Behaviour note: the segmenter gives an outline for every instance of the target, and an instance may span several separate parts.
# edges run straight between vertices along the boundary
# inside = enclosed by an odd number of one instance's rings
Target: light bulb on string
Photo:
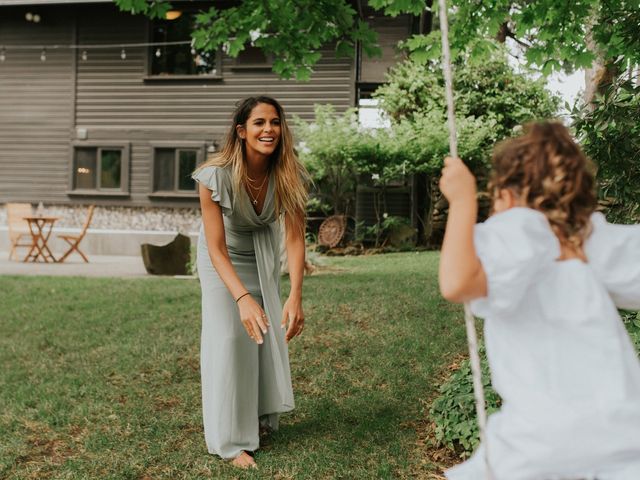
[[[120,57],[123,61],[124,60],[127,58],[126,52],[124,48],[121,50]]]
[[[41,52],[40,59],[43,62],[45,62],[47,58],[46,53],[46,48],[43,48]]]
[[[162,53],[161,54],[161,49],[159,48],[157,48],[155,52],[155,56],[158,58],[161,57]]]
[[[81,54],[81,57],[82,61],[87,61],[88,57],[87,51],[85,50],[83,50]]]
[[[4,47],[3,46],[1,50],[0,48],[0,62],[4,62],[6,59],[6,52]]]

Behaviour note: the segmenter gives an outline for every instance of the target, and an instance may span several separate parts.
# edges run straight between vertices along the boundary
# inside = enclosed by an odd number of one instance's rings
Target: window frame
[[[196,150],[196,168],[205,161],[205,154],[207,147],[207,142],[203,141],[156,141],[150,143],[150,165],[149,188],[148,198],[177,198],[198,199],[198,189],[192,191],[178,190],[179,183],[178,179],[179,175],[179,150]],[[155,190],[156,156],[156,149],[174,149],[174,190]]]
[[[216,75],[183,75],[179,74],[159,75],[153,75],[152,68],[153,58],[155,54],[153,45],[146,48],[145,69],[145,74],[143,78],[144,82],[188,81],[186,82],[203,80],[208,81],[219,81],[223,80],[222,71],[223,63],[222,59],[223,53],[220,47],[216,52]],[[146,23],[146,37],[149,43],[153,43],[153,32],[154,20],[148,20]],[[182,9],[186,13],[197,12],[197,10]]]
[[[120,142],[72,141],[70,151],[68,191],[65,193],[69,196],[95,196],[118,197],[126,197],[130,196],[130,161],[131,147],[130,142],[124,141]],[[81,148],[92,149],[96,149],[96,189],[84,189],[76,188],[76,151]],[[104,150],[121,150],[121,165],[120,188],[100,188],[100,173],[102,159],[101,152]]]

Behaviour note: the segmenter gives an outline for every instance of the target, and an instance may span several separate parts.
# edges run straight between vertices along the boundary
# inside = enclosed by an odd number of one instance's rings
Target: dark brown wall
[[[1,8],[0,13],[0,46],[16,44],[37,46],[36,50],[6,50],[6,60],[0,63],[0,202],[12,200],[62,202],[67,200],[68,159],[70,154],[70,133],[73,123],[73,94],[74,90],[73,55],[69,49],[47,50],[45,63],[40,60],[40,45],[68,44],[73,41],[72,23],[62,9],[39,9],[44,20],[38,24],[25,21],[24,14],[27,9]]]
[[[128,48],[126,61],[120,58],[120,49],[87,50],[88,58],[83,62],[80,50],[76,52],[68,49],[48,50],[46,62],[40,61],[40,50],[11,50],[10,45],[46,45],[136,43],[148,41],[147,19],[120,13],[111,5],[36,8],[42,19],[39,24],[26,21],[23,14],[35,8],[0,8],[0,45],[7,45],[5,62],[0,62],[0,202],[21,201],[56,203],[90,202],[137,205],[185,205],[184,201],[149,199],[152,141],[215,141],[219,143],[228,127],[230,116],[236,102],[247,95],[263,93],[273,95],[281,101],[289,116],[296,115],[306,119],[313,118],[313,103],[333,103],[339,112],[354,104],[354,68],[352,59],[336,59],[328,50],[308,83],[281,80],[268,70],[235,70],[231,58],[223,60],[222,81],[192,81],[173,82],[146,80],[147,50],[143,48]],[[72,197],[68,195],[72,141],[76,140],[76,129],[87,129],[87,142],[98,143],[128,142],[131,146],[130,198]]]
[[[16,51],[7,47],[6,60],[0,63],[0,202],[19,201],[54,203],[88,203],[130,205],[193,205],[193,201],[149,198],[153,141],[220,142],[228,126],[231,113],[236,102],[245,96],[266,93],[279,99],[290,117],[296,115],[308,120],[312,118],[314,103],[333,103],[339,113],[355,104],[355,68],[353,59],[336,59],[331,50],[326,51],[310,81],[305,83],[282,80],[268,70],[234,70],[232,58],[224,58],[222,68],[222,81],[205,80],[171,81],[151,80],[147,78],[147,50],[143,48],[126,48],[127,60],[120,59],[120,48],[104,50],[87,49],[88,60],[81,60],[81,52],[67,49],[48,50],[46,62],[40,62],[40,50]],[[38,25],[24,19],[25,12],[36,8],[0,7],[0,45],[22,44],[43,45],[137,43],[149,41],[147,19],[122,13],[109,5],[37,7],[43,19]],[[128,142],[131,149],[129,176],[130,196],[123,198],[68,196],[72,142],[81,143],[77,138],[78,129],[86,130],[90,144]],[[395,38],[398,28],[390,27],[387,21],[384,26]]]

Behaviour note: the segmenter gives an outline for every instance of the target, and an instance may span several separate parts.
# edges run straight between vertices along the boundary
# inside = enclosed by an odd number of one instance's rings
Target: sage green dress
[[[201,372],[204,430],[208,451],[226,459],[234,458],[244,450],[253,451],[259,448],[259,423],[266,424],[277,430],[279,414],[293,409],[294,405],[287,346],[281,326],[282,307],[279,295],[280,266],[279,262],[280,240],[279,223],[275,213],[274,182],[270,179],[262,214],[256,214],[245,191],[233,192],[230,169],[210,166],[197,171],[193,178],[210,190],[212,201],[217,202],[222,209],[226,242],[232,264],[244,285],[265,311],[270,323],[262,345],[257,345],[248,335],[240,320],[238,306],[211,263],[203,226],[200,230],[197,252],[197,266],[201,284],[202,298]]]

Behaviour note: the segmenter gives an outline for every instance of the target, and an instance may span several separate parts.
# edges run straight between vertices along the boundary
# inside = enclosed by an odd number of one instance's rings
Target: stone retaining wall
[[[200,224],[200,211],[196,208],[119,207],[109,207],[97,206],[90,226],[92,230],[104,229],[109,230],[170,231],[189,232],[198,232]],[[72,206],[50,205],[44,204],[41,212],[46,215],[60,217],[54,226],[57,228],[81,228],[86,218],[87,212],[87,206]],[[0,225],[7,225],[5,205],[0,205]],[[39,210],[38,206],[34,205],[34,213]]]

